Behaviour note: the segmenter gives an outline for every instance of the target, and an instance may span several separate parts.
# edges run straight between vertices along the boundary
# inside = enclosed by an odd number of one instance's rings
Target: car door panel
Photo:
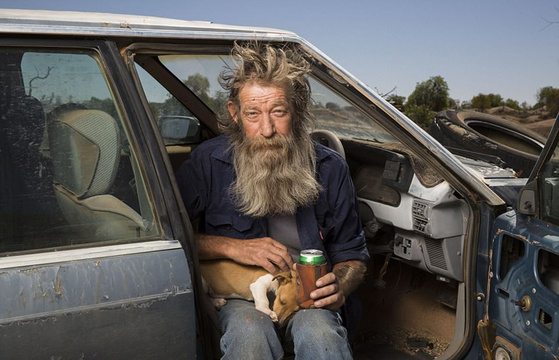
[[[96,357],[106,359],[142,358],[151,359],[161,354],[161,349],[168,349],[168,358],[186,358],[190,349],[195,349],[195,322],[185,325],[187,319],[195,319],[192,284],[182,248],[176,241],[159,241],[145,244],[117,245],[97,251],[83,250],[68,250],[68,255],[63,251],[47,256],[23,255],[18,259],[0,259],[0,287],[13,290],[0,297],[0,357],[33,359],[39,354],[45,358],[63,359]],[[121,339],[127,339],[125,347]]]
[[[558,356],[559,310],[556,305],[559,301],[559,295],[551,290],[542,280],[550,272],[559,267],[559,262],[549,263],[543,267],[542,260],[546,253],[558,254],[557,237],[558,229],[538,220],[530,219],[523,215],[508,212],[499,217],[495,224],[495,236],[493,248],[492,271],[490,271],[491,281],[489,292],[489,315],[496,328],[496,336],[500,338],[495,341],[494,350],[504,346],[504,339],[515,352],[523,354],[523,358],[553,359]]]
[[[559,355],[559,310],[557,306],[559,299],[559,232],[557,212],[559,205],[556,188],[558,171],[557,132],[558,128],[556,124],[526,186],[521,190],[516,208],[503,214],[496,219],[493,231],[492,258],[488,270],[487,309],[485,317],[487,323],[491,323],[496,334],[487,347],[491,346],[494,355],[507,353],[511,358],[556,359]]]

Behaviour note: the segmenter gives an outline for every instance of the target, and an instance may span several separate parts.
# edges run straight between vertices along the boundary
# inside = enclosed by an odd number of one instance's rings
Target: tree
[[[406,99],[404,96],[399,96],[395,94],[391,94],[385,97],[388,102],[398,109],[401,110],[404,108],[404,104]]]
[[[437,112],[448,108],[450,102],[448,85],[442,76],[433,76],[428,80],[417,84],[415,89],[408,98],[407,105],[425,106],[432,111]]]
[[[211,108],[213,103],[213,100],[209,94],[210,88],[210,84],[208,78],[199,73],[191,75],[185,80],[183,82],[191,91],[207,105]],[[191,112],[171,94],[168,94],[168,99],[163,103],[162,103],[157,112],[161,115],[169,115],[192,116]]]
[[[95,97],[91,97],[90,100],[85,101],[81,104],[89,109],[95,109],[103,111],[107,113],[116,118],[118,118],[118,114],[116,110],[115,104],[111,98],[101,99]]]
[[[504,102],[505,106],[506,106],[516,110],[520,110],[520,106],[518,101],[509,98]]]
[[[471,101],[471,107],[478,109],[483,112],[484,110],[503,105],[504,103],[503,99],[501,95],[497,94],[489,93],[491,94],[484,94],[480,93],[473,97]]]
[[[210,97],[209,93],[210,89],[210,84],[208,78],[203,75],[199,73],[191,75],[185,80],[183,82],[191,91],[205,103],[208,104]]]
[[[418,125],[427,130],[431,125],[436,114],[436,112],[431,110],[427,105],[406,105],[406,109],[405,114]]]
[[[190,75],[187,79],[183,81],[186,86],[198,97],[211,109],[218,114],[222,114],[226,109],[226,105],[228,101],[228,94],[223,91],[216,91],[214,96],[210,96],[210,83],[207,77],[199,73],[195,73],[197,74]]]
[[[488,109],[491,107],[490,100],[486,95],[479,93],[479,94],[473,97],[470,102],[472,107],[477,109],[481,111],[485,111],[483,110]]]
[[[540,104],[544,105],[549,113],[554,117],[559,111],[559,89],[549,86],[540,88],[537,94],[537,99]]]
[[[449,89],[448,85],[442,76],[433,76],[428,80],[417,84],[415,89],[409,97],[407,102],[405,105],[405,112],[407,116],[419,125],[426,129],[430,126],[437,112],[448,108],[450,104]]]

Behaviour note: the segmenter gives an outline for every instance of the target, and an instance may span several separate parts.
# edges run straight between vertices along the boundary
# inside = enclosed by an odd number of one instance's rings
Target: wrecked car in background
[[[511,207],[515,204],[520,190],[525,184],[546,142],[546,137],[508,119],[486,113],[469,110],[445,110],[437,113],[428,133],[459,158],[462,162],[485,178],[487,184]]]
[[[517,209],[503,200],[484,179],[387,102],[304,39],[286,31],[124,15],[0,10],[0,310],[0,359],[57,359],[97,358],[108,359],[219,359],[213,309],[205,305],[193,232],[176,187],[174,171],[198,144],[219,134],[216,118],[227,100],[216,81],[220,71],[232,62],[229,55],[233,42],[253,39],[301,49],[312,64],[313,112],[319,122],[315,139],[337,149],[347,160],[357,192],[371,258],[367,278],[358,291],[362,309],[361,326],[351,330],[355,359],[389,359],[419,352],[440,359],[543,359],[559,357],[559,249],[558,230],[559,218],[557,130],[555,126],[527,184],[521,189]]]

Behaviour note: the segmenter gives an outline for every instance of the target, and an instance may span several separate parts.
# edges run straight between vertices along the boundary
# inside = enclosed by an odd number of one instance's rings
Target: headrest
[[[120,146],[119,129],[115,120],[107,113],[97,110],[85,110],[70,110],[63,112],[49,124],[49,138],[50,150],[54,165],[54,180],[60,184],[79,198],[84,198],[107,193],[117,173],[120,156]]]

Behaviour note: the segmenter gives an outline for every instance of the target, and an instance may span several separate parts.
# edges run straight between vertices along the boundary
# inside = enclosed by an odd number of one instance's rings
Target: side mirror
[[[537,209],[538,208],[537,203],[537,196],[536,198],[537,190],[537,184],[536,180],[535,180],[528,183],[521,189],[517,203],[517,209],[519,213],[526,215],[536,215]]]
[[[200,141],[200,123],[198,119],[188,116],[162,116],[159,121],[159,128],[166,145],[186,144],[191,143],[196,143]]]

